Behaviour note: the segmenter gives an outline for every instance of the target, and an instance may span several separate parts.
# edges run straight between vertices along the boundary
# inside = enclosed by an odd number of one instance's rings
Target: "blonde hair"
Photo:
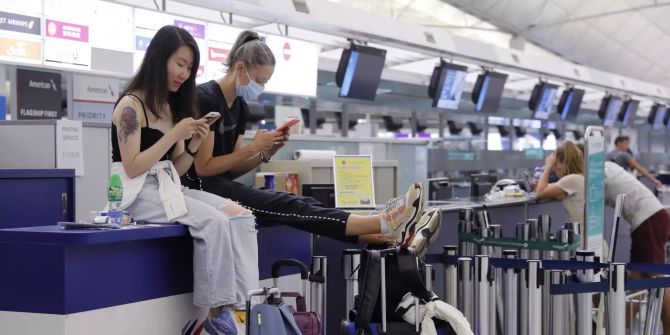
[[[251,68],[259,66],[270,65],[274,66],[276,62],[275,58],[271,50],[259,36],[257,33],[247,30],[239,34],[228,56],[226,64],[229,70],[233,67],[236,62],[242,61],[246,67]]]
[[[582,152],[574,142],[570,141],[565,141],[556,151],[556,160],[561,163],[565,165],[566,171],[565,175],[574,174],[584,174],[584,160]]]

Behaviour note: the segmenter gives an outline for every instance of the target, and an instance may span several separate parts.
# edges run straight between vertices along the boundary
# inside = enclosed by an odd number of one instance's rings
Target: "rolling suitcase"
[[[295,267],[299,269],[303,287],[302,294],[297,292],[281,292],[281,298],[290,297],[295,298],[296,304],[296,308],[294,309],[290,306],[288,306],[300,330],[302,335],[321,335],[322,326],[321,317],[310,307],[309,311],[307,310],[305,301],[308,282],[310,281],[310,277],[306,265],[300,261],[295,259],[283,259],[275,262],[272,266],[272,276],[275,287],[278,287],[279,269],[287,267]]]
[[[247,315],[246,332],[247,335],[302,335],[298,327],[288,306],[283,303],[280,297],[281,291],[277,288],[266,288],[249,291],[247,295],[246,310]],[[253,296],[262,296],[266,298],[266,303],[259,304],[251,306]]]
[[[361,263],[359,275],[360,292],[356,299],[356,309],[350,312],[349,319],[342,322],[341,335],[419,335],[419,327],[418,312],[416,315],[415,326],[405,322],[398,316],[388,310],[387,306],[396,306],[407,291],[424,300],[432,298],[432,292],[426,290],[423,279],[420,274],[419,267],[420,263],[412,250],[404,248],[393,248],[381,250],[365,250],[361,256]],[[438,335],[451,335],[455,333],[447,323],[438,322]],[[395,280],[389,286],[386,280],[388,273],[392,273]]]

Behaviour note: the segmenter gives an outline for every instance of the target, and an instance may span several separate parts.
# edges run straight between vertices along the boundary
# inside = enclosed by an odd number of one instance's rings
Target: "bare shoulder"
[[[144,113],[142,111],[142,103],[137,99],[139,98],[129,95],[127,95],[122,97],[116,105],[113,116],[113,123],[119,126],[122,120],[128,121],[130,119],[136,119],[139,124],[145,123],[144,117]]]

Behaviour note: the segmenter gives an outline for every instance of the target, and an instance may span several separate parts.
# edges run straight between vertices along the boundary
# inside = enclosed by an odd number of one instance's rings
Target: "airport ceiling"
[[[537,46],[568,60],[587,66],[670,87],[670,19],[670,0],[431,0],[330,0],[342,4],[376,12],[395,18],[414,21],[418,23],[447,29],[454,33],[475,38],[506,47],[514,36],[519,36],[535,45],[526,52],[538,52]]]

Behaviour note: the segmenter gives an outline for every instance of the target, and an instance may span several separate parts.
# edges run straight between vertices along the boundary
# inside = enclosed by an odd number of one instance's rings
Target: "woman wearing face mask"
[[[415,183],[409,189],[406,195],[389,201],[385,210],[380,215],[366,216],[355,215],[339,210],[327,208],[314,199],[258,189],[238,183],[233,180],[266,162],[283,146],[288,137],[288,133],[259,130],[249,145],[242,144],[248,112],[246,100],[258,98],[274,71],[275,59],[270,49],[255,32],[245,31],[239,35],[230,52],[227,61],[228,72],[222,79],[201,84],[196,91],[201,116],[213,111],[219,112],[222,117],[211,126],[211,131],[199,149],[193,168],[184,182],[193,188],[198,188],[236,201],[253,212],[257,218],[265,218],[300,229],[346,241],[356,242],[358,236],[365,235],[364,242],[380,242],[393,239],[400,243],[413,244],[418,247],[423,247],[430,241],[440,222],[440,213],[430,212],[422,220],[423,194],[421,183]],[[427,233],[414,234],[423,227]],[[409,237],[422,235],[411,241]]]
[[[582,153],[575,143],[566,140],[554,153],[547,157],[544,170],[536,189],[538,199],[556,199],[561,200],[568,215],[571,220],[579,223],[581,227],[584,227],[584,207],[585,203],[584,192],[584,162]],[[552,169],[560,179],[554,183],[548,182]],[[580,241],[584,246],[584,240]]]

